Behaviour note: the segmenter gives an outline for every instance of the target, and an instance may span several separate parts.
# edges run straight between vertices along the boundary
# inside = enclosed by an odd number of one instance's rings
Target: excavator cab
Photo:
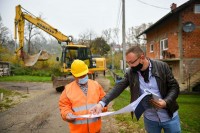
[[[62,56],[61,59],[62,57],[62,62],[66,64],[65,67],[67,69],[69,69],[70,68],[72,63],[75,59],[79,59],[84,61],[88,66],[89,68],[93,67],[92,59],[91,57],[91,53],[89,48],[83,45],[68,45],[64,47]]]

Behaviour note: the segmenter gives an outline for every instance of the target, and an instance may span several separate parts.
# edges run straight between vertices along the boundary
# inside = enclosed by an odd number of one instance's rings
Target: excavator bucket
[[[38,61],[44,61],[48,59],[49,58],[49,54],[45,51],[42,51],[42,50],[38,53],[33,55],[29,55],[26,53],[24,53],[23,57],[24,55],[24,62],[25,66],[32,66]]]
[[[44,61],[48,60],[50,56],[48,53],[46,53],[48,52],[43,50],[40,55],[38,59],[38,61]]]

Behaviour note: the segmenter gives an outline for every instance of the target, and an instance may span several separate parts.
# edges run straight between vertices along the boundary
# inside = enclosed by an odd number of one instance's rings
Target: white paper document
[[[130,104],[121,109],[117,111],[109,112],[104,112],[97,115],[90,114],[82,115],[75,115],[71,114],[70,117],[73,118],[92,118],[105,116],[112,115],[120,114],[128,112],[132,112],[133,110],[133,113],[136,109],[137,108],[138,108],[140,114],[136,115],[138,114],[135,114],[138,120],[141,115],[141,113],[143,113],[142,111],[146,110],[145,109],[143,106],[142,109],[139,107],[137,107],[138,105],[142,100],[143,98],[147,96],[151,96],[156,100],[160,99],[158,98],[160,97],[156,95],[149,91],[145,91],[145,93],[143,94],[136,100]],[[138,112],[137,110],[135,113]]]

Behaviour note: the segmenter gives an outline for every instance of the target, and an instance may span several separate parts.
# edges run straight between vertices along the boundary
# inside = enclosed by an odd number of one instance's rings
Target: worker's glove
[[[73,113],[68,113],[66,116],[66,120],[69,122],[71,122],[75,120],[75,118],[71,118],[72,114]]]

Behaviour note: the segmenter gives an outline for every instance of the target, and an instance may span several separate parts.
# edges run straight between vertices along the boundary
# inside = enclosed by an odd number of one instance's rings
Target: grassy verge
[[[11,81],[14,82],[20,82],[18,81],[23,82],[50,82],[51,81],[51,77],[46,77],[36,76],[32,76],[25,75],[21,76],[8,76],[0,77],[0,82],[10,81],[9,82]]]
[[[181,122],[182,133],[195,133],[199,132],[200,126],[200,95],[190,94],[180,94],[177,100],[179,104],[179,114]],[[128,132],[133,131],[136,129],[140,129],[141,131],[144,126],[143,119],[141,118],[138,122],[135,117],[132,121],[130,114],[121,114],[123,115],[119,115],[115,116],[117,120],[121,123],[127,127],[120,132]],[[129,91],[124,91],[115,101],[113,106],[114,110],[117,110],[129,104],[130,98],[130,96]]]
[[[3,99],[4,100],[0,101],[0,111],[2,111],[6,110],[11,107],[12,107],[17,104],[21,102],[23,100],[28,97],[27,95],[17,91],[13,91],[6,89],[0,88],[0,94],[3,93]],[[22,75],[24,76],[8,76],[0,77],[0,82],[7,82],[5,81],[10,82],[51,82],[51,77],[32,76]]]
[[[178,110],[180,118],[181,124],[182,133],[195,133],[199,132],[200,126],[200,94],[180,94],[177,100],[177,101],[179,105],[179,110]],[[114,117],[118,120],[121,125],[122,128],[123,126],[121,133],[129,132],[134,131],[137,129],[137,131],[143,132],[144,127],[143,118],[139,118],[141,119],[138,121],[134,117],[132,120],[130,113],[127,114],[117,115]],[[114,110],[116,110],[120,109],[129,104],[130,100],[130,92],[127,90],[126,90],[117,98],[115,100],[113,107]],[[111,84],[113,87],[114,83],[112,77],[110,76],[109,80],[111,80]]]
[[[179,116],[180,116],[182,132],[185,133],[195,133],[199,132],[200,126],[200,95],[190,94],[181,94],[183,95],[179,95],[178,99],[179,107]]]
[[[180,118],[181,123],[182,133],[195,133],[199,132],[200,126],[200,94],[180,94],[177,100],[177,101],[179,105],[179,110],[178,110]],[[139,118],[141,119],[138,121],[134,117],[132,120],[130,113],[128,113],[126,114],[116,115],[115,117],[118,121],[120,127],[122,127],[120,133],[130,133],[135,131],[138,132],[144,132],[144,127],[143,118]],[[130,100],[130,93],[127,89],[126,91],[123,91],[123,92],[119,97],[115,99],[114,105],[112,106],[114,110],[117,110],[122,108],[129,104]],[[106,77],[111,81],[111,86],[113,86],[115,84],[111,76],[110,75]]]
[[[110,85],[113,86],[114,86],[115,82],[113,78],[109,73],[107,76],[106,74],[106,78],[110,80]]]
[[[135,132],[139,132],[138,131],[142,133],[143,131],[144,133],[143,119],[140,119],[138,122],[134,116],[133,120],[131,117],[131,113],[124,113],[126,114],[122,114],[116,115],[114,116],[118,122],[119,127],[120,125],[120,131],[118,132],[123,133],[131,133],[135,131]],[[114,110],[118,110],[122,108],[130,103],[130,93],[127,89],[126,91],[123,91],[121,95],[117,98],[114,101],[114,102],[113,106],[112,106]],[[106,78],[110,80],[110,85],[113,86],[115,85],[115,81],[114,81],[112,76],[108,73],[107,74]]]
[[[27,95],[20,93],[16,91],[13,91],[5,89],[0,88],[0,95],[2,96],[3,93],[3,99],[0,100],[0,112],[6,110],[11,107],[12,107],[18,103],[22,101],[21,100],[28,97]]]
[[[143,132],[145,131],[144,128],[143,118],[141,117],[138,122],[135,117],[132,120],[131,113],[126,113],[124,114],[116,115],[115,117],[119,122],[121,128],[122,126],[120,133],[130,133],[135,131],[136,132]],[[115,99],[113,107],[114,110],[118,110],[124,107],[130,103],[130,92],[127,90],[126,90],[116,99]]]

